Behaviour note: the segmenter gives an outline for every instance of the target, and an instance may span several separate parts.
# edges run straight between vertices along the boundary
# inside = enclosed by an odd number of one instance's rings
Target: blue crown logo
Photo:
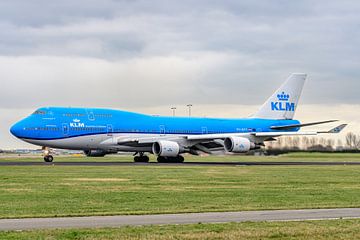
[[[279,101],[288,101],[290,96],[289,94],[285,94],[285,92],[280,93],[282,94],[277,94],[277,97]]]

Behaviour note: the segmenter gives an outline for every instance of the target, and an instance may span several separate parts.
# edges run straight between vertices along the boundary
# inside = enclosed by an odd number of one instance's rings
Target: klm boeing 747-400
[[[299,135],[316,135],[320,133],[338,133],[347,125],[343,124],[328,131],[298,131],[303,127],[337,121],[333,120],[301,124],[298,120],[293,119],[307,74],[294,73],[281,86],[262,106],[254,115],[248,118],[233,119],[215,118],[181,117],[171,117],[153,116],[131,112],[107,109],[70,108],[48,107],[38,109],[31,115],[12,126],[10,130],[13,135],[22,140],[43,147],[45,161],[50,162],[54,160],[49,151],[50,148],[81,150],[88,156],[103,156],[110,153],[125,152],[136,152],[134,162],[148,162],[149,158],[146,153],[156,154],[158,162],[183,162],[185,158],[180,154],[187,153],[196,155],[202,152],[209,153],[221,150],[233,153],[244,153],[264,146],[264,141],[275,141],[277,137]]]

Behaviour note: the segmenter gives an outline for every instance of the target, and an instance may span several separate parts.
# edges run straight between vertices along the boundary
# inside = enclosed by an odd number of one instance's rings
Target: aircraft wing
[[[189,135],[175,136],[177,135],[167,136],[139,137],[130,137],[114,139],[105,140],[102,144],[114,145],[119,145],[135,147],[150,147],[154,143],[158,141],[163,140],[178,142],[180,146],[181,145],[185,146],[191,150],[195,150],[190,153],[196,154],[197,150],[208,153],[212,153],[212,151],[217,151],[224,150],[224,139],[235,136],[239,137],[252,138],[259,138],[259,142],[266,141],[272,139],[276,137],[285,136],[293,136],[314,135],[328,133],[338,133],[342,131],[348,124],[342,124],[328,131],[305,131],[293,132],[287,131],[261,132],[239,133],[213,134]]]
[[[253,137],[258,137],[264,139],[283,136],[293,136],[312,135],[316,135],[320,133],[329,133],[327,132],[306,131],[296,132],[282,132],[278,131],[280,132],[263,132],[243,133],[237,133],[219,134],[215,134],[195,135],[191,135],[186,137],[187,140],[192,141],[202,142],[216,140],[218,139],[223,140],[226,138],[231,137],[243,137],[248,138],[252,136]]]
[[[114,145],[133,146],[135,147],[140,146],[150,146],[155,142],[156,142],[160,140],[177,141],[181,139],[185,139],[185,137],[173,136],[158,136],[154,137],[128,137],[122,138],[124,137],[113,139],[109,139],[102,142],[102,144],[107,145],[111,145],[116,144]]]
[[[342,124],[328,131],[305,131],[293,132],[287,131],[265,132],[238,133],[213,134],[190,135],[184,136],[166,136],[160,137],[162,136],[147,137],[123,138],[117,139],[117,144],[122,145],[144,144],[144,145],[153,143],[160,140],[167,140],[171,141],[184,140],[200,142],[206,142],[218,139],[222,140],[228,137],[234,136],[245,137],[253,136],[258,137],[270,137],[289,136],[312,135],[327,133],[338,133],[342,131],[348,124]]]
[[[254,133],[255,136],[260,137],[270,137],[289,136],[310,135],[314,135],[328,133],[339,133],[348,125],[346,124],[342,124],[328,131],[308,131],[290,132],[264,132]]]
[[[302,131],[300,132],[262,132],[254,133],[253,135],[257,137],[272,137],[289,136],[294,136],[311,135],[316,135],[319,133],[315,131]]]
[[[338,133],[342,131],[347,125],[348,124],[342,124],[328,131],[303,131],[295,132],[285,131],[263,132],[241,133],[236,133],[218,134],[214,134],[194,135],[190,135],[186,137],[186,139],[191,140],[203,140],[220,139],[224,139],[231,136],[237,136],[242,137],[251,135],[257,137],[270,137],[289,136],[310,135],[314,135],[326,133]],[[330,120],[333,121],[335,120]]]
[[[326,120],[328,121],[312,122],[313,123],[297,124],[288,125],[274,126],[270,127],[271,129],[278,130],[289,130],[295,128],[299,128],[303,127],[316,125],[328,123],[335,122],[339,120]]]
[[[224,134],[210,134],[194,135],[190,135],[186,136],[186,139],[189,140],[204,140],[204,141],[216,139],[224,139],[228,137],[235,136],[240,136],[238,137],[245,136],[249,136],[249,133],[228,133]]]

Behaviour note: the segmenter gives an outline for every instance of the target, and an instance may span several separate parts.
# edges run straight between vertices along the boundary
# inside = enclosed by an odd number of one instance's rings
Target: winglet
[[[328,131],[328,133],[339,133],[348,125],[346,124],[342,124]]]
[[[334,134],[339,133],[348,125],[346,124],[342,124],[328,131],[322,131],[317,133],[336,133]]]

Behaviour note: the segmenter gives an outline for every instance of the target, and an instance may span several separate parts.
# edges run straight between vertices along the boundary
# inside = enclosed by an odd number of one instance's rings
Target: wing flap
[[[308,135],[316,135],[319,133],[315,131],[309,131],[307,132],[263,132],[253,133],[254,136],[259,137],[272,137],[287,136],[291,136]]]
[[[189,140],[207,140],[220,139],[224,139],[231,136],[249,136],[249,133],[226,133],[224,134],[210,134],[194,135],[190,135],[186,136],[186,139]]]

